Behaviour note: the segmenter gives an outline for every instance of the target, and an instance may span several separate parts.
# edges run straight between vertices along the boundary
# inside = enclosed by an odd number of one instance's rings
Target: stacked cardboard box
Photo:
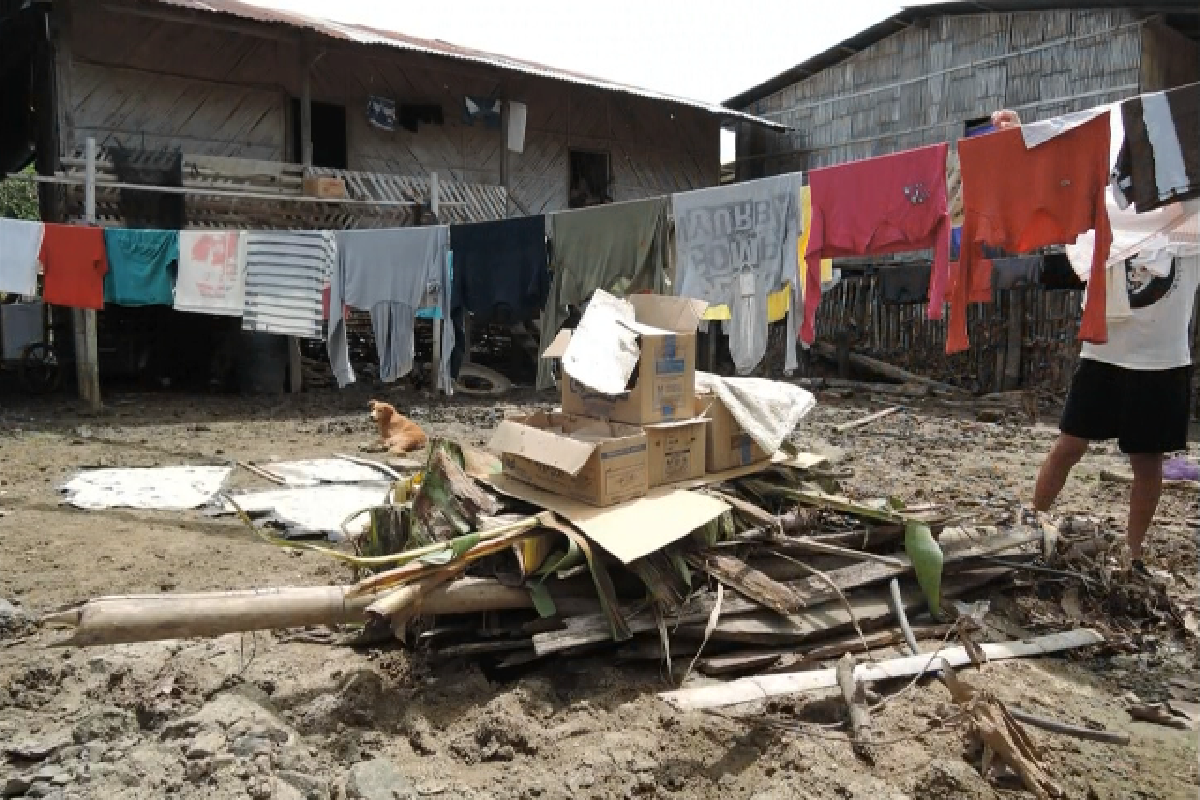
[[[613,505],[647,493],[652,488],[704,477],[706,466],[706,415],[697,413],[695,390],[696,330],[706,304],[689,299],[651,295],[636,295],[629,298],[637,319],[629,329],[637,334],[639,355],[624,392],[616,395],[597,393],[565,374],[561,378],[562,414],[538,415],[503,421],[491,445],[501,453],[505,472],[526,483],[599,506]],[[542,357],[561,359],[571,341],[572,331],[562,331]]]

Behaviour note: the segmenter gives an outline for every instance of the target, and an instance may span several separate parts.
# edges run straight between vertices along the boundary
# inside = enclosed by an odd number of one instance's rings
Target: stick
[[[839,661],[835,669],[836,679],[843,698],[848,708],[854,753],[867,762],[874,764],[874,756],[869,746],[870,713],[866,705],[865,688],[863,682],[856,680],[854,673],[856,661],[853,654],[847,652]]]
[[[897,578],[892,578],[889,583],[889,589],[892,608],[896,616],[911,655],[916,655],[920,653],[916,638],[907,618]]]
[[[404,611],[419,603],[423,595],[427,595],[432,589],[445,583],[460,573],[459,569],[446,569],[441,572],[425,576],[383,596],[367,607],[366,614],[383,617],[398,617]]]
[[[849,430],[865,426],[896,413],[904,410],[902,406],[896,406],[878,411],[855,420],[833,426],[834,431],[838,433],[843,433]]]
[[[384,463],[351,455],[336,453],[334,457],[378,470],[394,480],[400,480],[404,477],[396,470]]]
[[[241,467],[261,478],[278,485],[287,485],[287,481],[281,477],[267,470],[249,462],[237,461],[237,466]]]
[[[1012,717],[1023,723],[1052,732],[1088,740],[1117,745],[1130,745],[1131,735],[1126,732],[1106,730],[1095,730],[1035,715],[1020,709],[1009,707],[1008,711]]]
[[[871,561],[893,567],[904,568],[908,566],[905,562],[893,557],[862,551],[850,549],[805,538],[798,537],[785,539],[784,543],[799,548],[821,553],[843,556],[849,558],[866,561]]]
[[[722,707],[761,700],[777,696],[837,687],[835,670],[828,669],[744,678],[721,684],[661,693],[660,697],[683,711]],[[1104,641],[1102,634],[1090,629],[1076,629],[1069,632],[1040,637],[1031,640],[981,645],[990,661],[1041,655],[1098,644]],[[928,654],[921,654],[870,664],[859,664],[854,671],[857,680],[877,681],[936,671],[942,666],[932,666]],[[956,647],[941,651],[938,662],[947,662],[952,666],[969,665],[970,659],[964,647]]]

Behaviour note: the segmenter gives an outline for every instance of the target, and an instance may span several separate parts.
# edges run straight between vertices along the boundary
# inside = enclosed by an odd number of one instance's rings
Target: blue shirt
[[[118,306],[173,305],[175,277],[171,265],[179,259],[179,236],[177,231],[109,228],[104,231],[106,254],[109,268],[104,279],[104,301]]]

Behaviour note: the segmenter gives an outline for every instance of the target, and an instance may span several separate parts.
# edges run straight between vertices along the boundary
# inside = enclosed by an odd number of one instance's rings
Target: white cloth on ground
[[[38,260],[45,228],[42,222],[0,218],[0,292],[32,297],[37,295]]]
[[[679,193],[672,196],[676,226],[676,294],[730,307],[731,319],[725,328],[736,369],[741,374],[749,373],[760,363],[766,351],[767,333],[766,297],[790,281],[793,287],[798,285],[797,238],[800,232],[800,172],[724,186]],[[787,336],[785,369],[796,369],[796,336]],[[795,303],[789,311],[789,330],[795,329]]]
[[[370,312],[380,363],[380,379],[387,383],[411,372],[414,358],[414,324],[418,308],[436,305],[442,308],[441,318],[432,322],[442,326],[442,360],[437,366],[443,387],[452,388],[449,365],[455,339],[450,317],[449,242],[449,226],[441,226],[338,232],[338,256],[331,281],[329,325],[327,347],[334,374],[340,387],[356,380],[349,359],[344,310],[346,305]]]
[[[247,233],[240,231],[180,231],[178,270],[175,292],[174,308],[179,311],[225,316],[242,316],[245,304],[246,258]]]
[[[758,378],[727,378],[700,371],[696,371],[696,387],[698,392],[709,392],[715,394],[737,422],[766,453],[775,453],[801,420],[810,413],[817,403],[815,397],[806,390],[788,383]]]
[[[252,231],[247,233],[243,325],[244,330],[317,339],[321,338],[323,319],[322,293],[331,273],[336,256],[336,244],[333,233],[329,231]]]
[[[96,510],[120,507],[153,510],[184,510],[197,508],[209,502],[219,490],[231,472],[231,467],[195,466],[174,466],[153,468],[110,468],[91,470],[81,473],[61,487],[68,503],[81,509]]]

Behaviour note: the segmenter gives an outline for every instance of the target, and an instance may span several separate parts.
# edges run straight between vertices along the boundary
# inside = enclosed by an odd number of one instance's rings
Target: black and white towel
[[[1145,212],[1172,203],[1200,197],[1200,82],[1167,91],[1141,95],[1123,102],[1121,106],[1126,138],[1116,163],[1114,182],[1119,201],[1123,207],[1133,204],[1138,212]]]
[[[336,240],[332,231],[252,231],[247,234],[243,324],[244,330],[317,339],[322,338],[323,317],[322,296],[324,286],[329,282],[336,256]]]

